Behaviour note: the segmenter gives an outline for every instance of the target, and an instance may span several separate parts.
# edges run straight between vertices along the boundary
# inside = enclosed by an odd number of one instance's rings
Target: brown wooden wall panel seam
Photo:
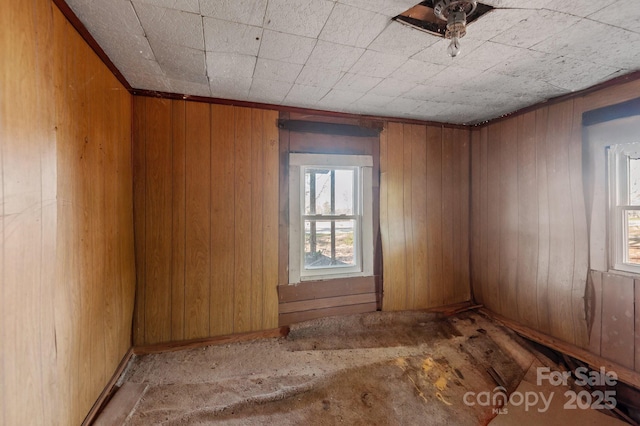
[[[324,309],[327,308],[376,302],[376,293],[362,293],[364,294],[349,295],[345,295],[337,297],[333,297],[300,301],[284,303],[279,304],[279,315],[312,310]]]

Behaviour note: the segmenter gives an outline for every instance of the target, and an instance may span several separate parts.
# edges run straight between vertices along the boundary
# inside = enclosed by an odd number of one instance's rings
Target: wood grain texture
[[[0,349],[0,424],[80,424],[104,388],[130,344],[134,284],[133,267],[133,222],[130,201],[132,197],[131,164],[131,97],[52,3],[44,0],[21,3],[11,2],[2,6],[0,46],[3,54],[0,79],[0,257],[3,266],[0,272],[0,335],[3,343]]]
[[[470,160],[469,131],[456,129],[389,123],[381,136],[381,206],[380,225],[382,241],[384,284],[383,310],[421,309],[469,300],[470,296],[469,255],[469,174]]]
[[[155,232],[154,245],[170,244],[162,259],[166,259],[167,277],[151,280],[152,265],[158,262],[151,257],[158,247],[137,247],[145,271],[139,273],[138,290],[143,299],[136,307],[154,305],[159,293],[168,295],[166,312],[159,316],[145,314],[135,329],[137,346],[173,341],[195,339],[275,328],[278,322],[277,299],[278,260],[278,178],[279,150],[276,124],[277,112],[173,100],[157,100],[150,98],[136,98],[134,114],[136,145],[143,144],[147,148],[134,150],[135,172],[135,188],[144,185],[145,191],[136,191],[135,199],[137,223],[146,224],[146,233],[150,232],[150,224],[167,217],[164,232]],[[154,102],[170,102],[164,107],[170,116],[150,114],[148,104]],[[173,154],[168,161],[157,150],[150,152],[161,141],[169,146]],[[161,169],[165,171],[161,177],[152,174]],[[161,334],[152,331],[159,328],[165,331]],[[148,235],[143,241],[152,242]]]

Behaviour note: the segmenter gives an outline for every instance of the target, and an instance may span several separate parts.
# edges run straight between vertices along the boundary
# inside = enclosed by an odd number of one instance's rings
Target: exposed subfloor
[[[594,410],[564,410],[566,387],[536,386],[536,367],[549,366],[550,361],[531,350],[514,334],[477,313],[467,312],[444,318],[430,312],[375,313],[315,320],[293,326],[287,338],[260,340],[137,357],[126,372],[122,389],[136,386],[141,397],[131,412],[121,413],[126,425],[191,425],[221,423],[235,425],[306,425],[323,424],[374,425],[426,425],[430,424],[475,425],[493,422],[500,425],[569,424],[589,425],[616,424],[617,420]],[[480,392],[494,396],[499,382],[510,392],[543,392],[546,398],[554,394],[548,410],[542,400],[531,406],[503,406],[499,415],[496,407],[485,404]]]

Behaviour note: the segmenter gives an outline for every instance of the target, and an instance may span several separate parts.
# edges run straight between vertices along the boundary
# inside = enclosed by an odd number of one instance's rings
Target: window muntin
[[[359,276],[370,276],[373,272],[371,181],[372,160],[371,156],[343,155],[290,154],[290,254],[289,267],[290,283],[296,283],[300,281]]]
[[[612,145],[608,150],[610,174],[610,199],[611,243],[613,248],[611,252],[613,269],[630,272],[640,273],[640,144],[636,143]]]

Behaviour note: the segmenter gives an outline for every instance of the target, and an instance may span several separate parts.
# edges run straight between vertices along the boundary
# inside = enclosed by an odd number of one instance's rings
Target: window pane
[[[353,169],[331,169],[305,168],[305,214],[308,215],[320,214],[325,215],[339,215],[343,214],[350,215],[354,215],[354,181],[355,173]]]
[[[629,158],[629,163],[629,205],[640,205],[640,159]]]
[[[304,243],[305,247],[304,252],[304,268],[309,269],[333,267],[350,267],[356,265],[355,250],[355,243],[354,239],[356,226],[355,220],[318,221],[314,220],[306,220],[305,224]]]
[[[628,263],[636,264],[640,264],[640,211],[625,211],[625,224],[627,228],[627,255]]]

